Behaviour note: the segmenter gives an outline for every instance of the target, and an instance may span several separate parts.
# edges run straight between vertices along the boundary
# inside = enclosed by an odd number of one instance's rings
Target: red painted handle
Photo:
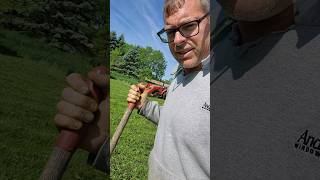
[[[134,109],[135,105],[135,103],[128,103],[128,108],[132,110]]]

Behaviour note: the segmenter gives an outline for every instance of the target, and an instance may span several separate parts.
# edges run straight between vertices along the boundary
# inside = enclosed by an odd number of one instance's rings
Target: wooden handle
[[[39,180],[60,180],[63,174],[66,169],[69,162],[73,154],[73,152],[70,152],[55,146],[50,157],[45,167]]]
[[[116,146],[123,131],[126,125],[133,110],[132,105],[131,106],[129,105],[133,103],[130,103],[128,106],[128,107],[125,112],[112,138],[110,144],[110,155],[111,155]],[[133,106],[134,108],[134,103]]]
[[[128,107],[125,112],[118,126],[117,127],[116,131],[114,133],[110,143],[110,157],[115,148],[125,127],[133,110],[135,106],[135,104],[133,103],[128,103]],[[142,96],[144,95],[146,96],[156,90],[153,86],[150,86],[150,84],[147,84],[146,89],[145,87],[143,94],[142,92]]]

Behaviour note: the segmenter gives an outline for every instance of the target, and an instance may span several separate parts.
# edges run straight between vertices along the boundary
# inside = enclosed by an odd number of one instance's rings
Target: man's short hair
[[[164,17],[166,17],[173,14],[174,13],[184,5],[185,1],[186,0],[165,0],[163,12],[164,12]],[[209,12],[210,8],[210,0],[199,0],[203,11],[205,13]]]

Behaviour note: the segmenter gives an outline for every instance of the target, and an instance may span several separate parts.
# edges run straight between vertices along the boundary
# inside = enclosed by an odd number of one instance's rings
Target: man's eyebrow
[[[186,18],[181,20],[177,26],[166,24],[165,23],[165,28],[163,29],[173,29],[178,27],[184,24],[192,21],[197,20],[197,18],[192,17],[188,17]]]
[[[179,26],[189,22],[192,21],[196,20],[198,18],[194,18],[190,17],[189,18],[183,19],[179,24]]]

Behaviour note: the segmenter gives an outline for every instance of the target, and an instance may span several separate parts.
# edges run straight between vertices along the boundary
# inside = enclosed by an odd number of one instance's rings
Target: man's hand
[[[97,153],[109,133],[109,111],[108,113],[109,102],[108,98],[103,99],[99,104],[96,100],[90,97],[90,92],[88,84],[88,81],[92,81],[95,85],[97,87],[103,92],[105,98],[108,93],[108,88],[109,84],[107,76],[104,72],[100,71],[99,68],[95,68],[88,73],[87,78],[75,73],[68,75],[66,79],[68,86],[63,90],[61,99],[57,106],[58,112],[54,119],[55,124],[59,129],[63,129],[78,130],[85,124],[83,123],[88,123],[88,129],[86,134],[81,141],[79,147],[91,153]]]
[[[144,106],[145,102],[146,104],[148,94],[147,93],[143,93],[146,87],[146,85],[142,83],[140,83],[136,85],[131,85],[128,95],[127,100],[129,103],[133,103],[135,104],[135,108],[139,109]]]

